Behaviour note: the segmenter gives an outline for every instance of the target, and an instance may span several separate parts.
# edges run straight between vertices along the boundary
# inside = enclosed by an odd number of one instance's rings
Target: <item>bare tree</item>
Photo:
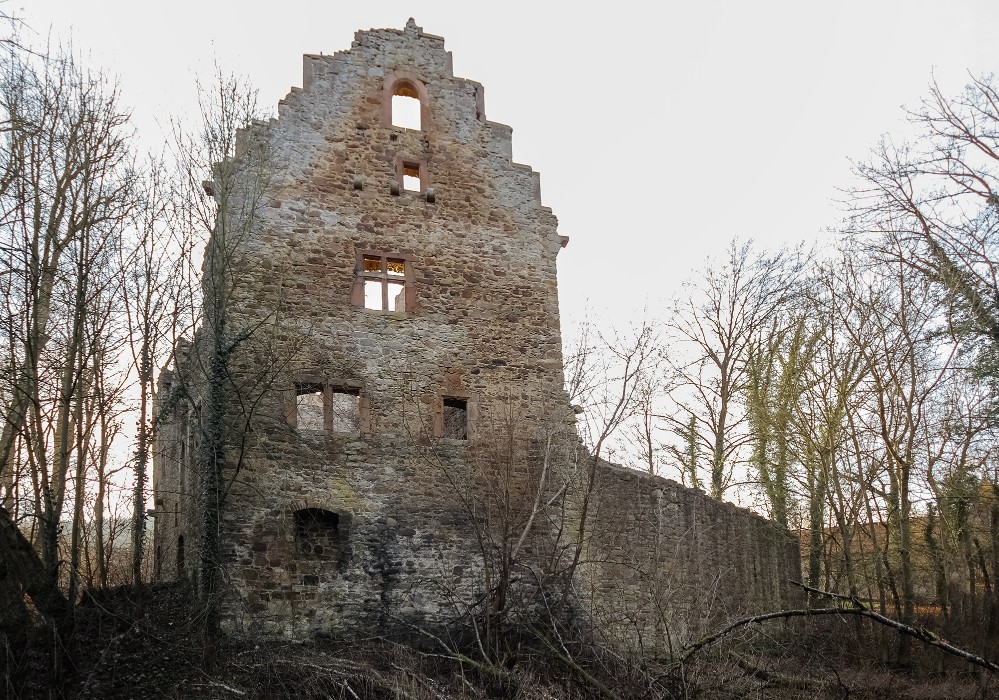
[[[4,492],[0,520],[4,543],[18,550],[22,565],[14,570],[22,589],[32,594],[41,612],[57,617],[64,614],[66,600],[58,590],[59,527],[67,496],[74,505],[75,522],[71,558],[78,565],[81,503],[84,497],[88,428],[83,419],[95,358],[100,365],[108,329],[106,310],[115,292],[107,263],[133,210],[131,183],[128,117],[118,105],[117,89],[99,75],[86,74],[68,55],[37,57],[10,50],[0,78],[0,150],[0,258],[0,279],[5,307],[4,334],[9,343],[3,352],[9,383],[3,388],[3,424],[0,433],[0,482]],[[38,558],[10,515],[18,478],[28,478],[34,495],[29,507],[42,557]],[[71,479],[77,483],[72,493],[67,493]]]
[[[999,256],[999,190],[996,177],[999,154],[994,137],[999,124],[999,94],[991,76],[974,78],[961,95],[952,99],[944,95],[935,80],[920,109],[909,113],[910,121],[925,131],[915,143],[900,145],[885,137],[867,160],[855,166],[862,183],[850,191],[851,227],[855,234],[866,236],[868,247],[884,241],[877,249],[880,256],[897,260],[928,279],[944,293],[955,332],[962,333],[970,343],[976,338],[986,341],[985,359],[989,365],[999,338]]]
[[[601,463],[610,439],[639,409],[636,399],[644,376],[657,371],[656,365],[660,355],[656,331],[646,323],[633,331],[626,340],[617,337],[609,341],[601,335],[599,345],[587,344],[571,354],[567,375],[569,388],[587,387],[587,401],[583,404],[582,419],[578,424],[583,440],[590,452],[580,464],[583,468],[571,498],[575,501],[578,510],[575,535],[571,538],[571,561],[560,573],[565,582],[562,600],[568,600],[570,587],[586,546],[589,511],[597,489]],[[576,401],[580,395],[570,393],[570,400]]]
[[[132,541],[132,580],[134,585],[141,586],[146,514],[145,507],[153,426],[151,408],[155,400],[154,369],[163,357],[164,341],[172,340],[171,331],[176,332],[179,271],[184,262],[183,249],[167,232],[171,184],[164,165],[155,159],[150,159],[143,182],[142,207],[129,249],[123,252],[124,297],[129,329],[129,343],[133,367],[139,383],[139,402],[134,466],[135,480],[133,495]]]
[[[999,156],[994,139],[999,121],[999,97],[992,76],[974,77],[961,94],[952,98],[945,95],[934,80],[929,95],[908,119],[923,132],[914,142],[900,144],[885,137],[866,160],[855,167],[862,183],[850,191],[850,231],[857,243],[875,259],[894,265],[898,275],[908,274],[927,281],[939,303],[938,312],[949,324],[937,334],[938,345],[957,345],[959,359],[972,358],[972,363],[951,362],[953,372],[963,373],[967,388],[982,379],[990,386],[991,398],[978,404],[984,421],[994,413],[999,343],[999,278],[996,265],[999,222],[996,167]],[[927,427],[919,439],[919,460],[925,463],[925,477],[939,504],[944,489],[936,475],[961,472],[962,457],[945,446],[953,439],[941,440],[941,430]],[[954,519],[956,513],[934,507],[932,526],[927,528],[927,540],[940,578],[946,543],[939,536],[952,526],[962,529]],[[902,448],[886,439],[892,462],[899,465],[912,462]],[[893,500],[905,484],[899,483],[888,490]],[[970,557],[971,543],[963,543],[965,561]],[[968,574],[968,586],[974,586],[974,566]],[[914,410],[904,409],[900,416],[912,415]],[[999,551],[992,536],[992,552]],[[904,476],[911,470],[897,471]]]
[[[200,401],[198,469],[202,499],[198,509],[204,519],[200,526],[200,586],[205,608],[205,666],[214,666],[216,644],[219,636],[222,577],[221,527],[227,487],[238,474],[243,445],[252,413],[241,394],[233,359],[241,347],[253,336],[254,328],[234,327],[231,300],[241,281],[244,242],[254,228],[268,177],[268,154],[263,143],[249,143],[250,135],[245,129],[257,116],[256,93],[241,80],[219,74],[210,89],[199,86],[201,122],[193,134],[177,127],[176,154],[183,183],[181,200],[177,202],[175,225],[186,232],[187,240],[206,242],[200,301],[192,313],[200,325],[195,340],[192,374],[181,378],[188,394]],[[232,411],[234,405],[242,406],[237,416]]]
[[[677,302],[671,328],[680,344],[673,359],[677,382],[674,400],[679,410],[663,417],[678,435],[690,434],[689,418],[696,420],[698,440],[710,457],[710,493],[720,500],[727,489],[737,455],[750,441],[740,400],[746,387],[749,353],[765,325],[781,315],[786,304],[795,294],[795,284],[803,265],[800,256],[768,255],[756,252],[750,242],[740,245],[733,241],[720,267],[709,267],[702,282],[689,285],[690,295]]]

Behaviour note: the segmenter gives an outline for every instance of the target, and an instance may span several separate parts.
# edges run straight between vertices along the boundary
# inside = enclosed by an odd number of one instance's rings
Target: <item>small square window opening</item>
[[[306,508],[294,512],[295,527],[295,539],[299,554],[310,558],[334,560],[339,556],[341,546],[339,530],[339,514],[319,508]]]
[[[421,165],[417,163],[404,162],[402,165],[402,171],[403,189],[407,191],[419,192],[422,191]]]

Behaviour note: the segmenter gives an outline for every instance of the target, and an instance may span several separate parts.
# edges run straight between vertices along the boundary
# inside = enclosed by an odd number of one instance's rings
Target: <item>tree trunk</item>
[[[65,621],[69,608],[68,601],[59,589],[57,582],[51,571],[40,558],[30,543],[17,526],[6,509],[0,507],[0,567],[5,567],[8,573],[24,593],[30,597],[34,605],[42,614],[58,623]]]
[[[149,421],[148,416],[149,388],[152,375],[148,338],[144,337],[142,341],[140,364],[140,407],[135,465],[135,483],[133,501],[132,544],[132,583],[138,589],[142,584],[142,561],[146,522],[145,503],[149,442]]]

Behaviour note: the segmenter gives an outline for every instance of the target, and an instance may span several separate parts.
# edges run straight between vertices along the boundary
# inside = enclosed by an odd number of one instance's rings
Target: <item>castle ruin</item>
[[[206,188],[228,218],[226,238],[225,313],[233,354],[227,418],[225,500],[220,535],[226,581],[225,624],[236,633],[292,637],[449,624],[502,595],[507,608],[536,606],[542,592],[570,598],[574,614],[623,644],[658,644],[668,627],[750,610],[778,609],[790,595],[786,581],[798,577],[798,545],[787,532],[763,518],[670,481],[595,460],[581,446],[564,383],[555,258],[567,242],[550,210],[541,204],[539,173],[512,160],[510,127],[486,120],[483,86],[455,76],[442,38],[426,34],[411,19],[404,29],[359,31],[349,51],[304,57],[304,83],[280,102],[278,117],[243,130],[233,160],[220,164]],[[197,576],[205,487],[197,466],[204,413],[204,328],[195,341],[176,348],[176,364],[160,376],[154,474],[156,570],[160,580]],[[221,192],[226,176],[237,183],[230,194]],[[408,102],[411,122],[398,124]]]

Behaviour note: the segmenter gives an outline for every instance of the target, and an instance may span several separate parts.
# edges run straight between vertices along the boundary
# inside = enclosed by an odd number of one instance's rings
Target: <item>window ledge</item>
[[[327,431],[324,429],[317,429],[303,428],[295,427],[295,431],[300,435],[305,437],[316,438],[321,437],[327,434]]]
[[[412,313],[408,311],[397,311],[378,309],[371,309],[364,307],[356,306],[358,307],[354,307],[357,311],[372,315],[399,318],[406,318]]]

